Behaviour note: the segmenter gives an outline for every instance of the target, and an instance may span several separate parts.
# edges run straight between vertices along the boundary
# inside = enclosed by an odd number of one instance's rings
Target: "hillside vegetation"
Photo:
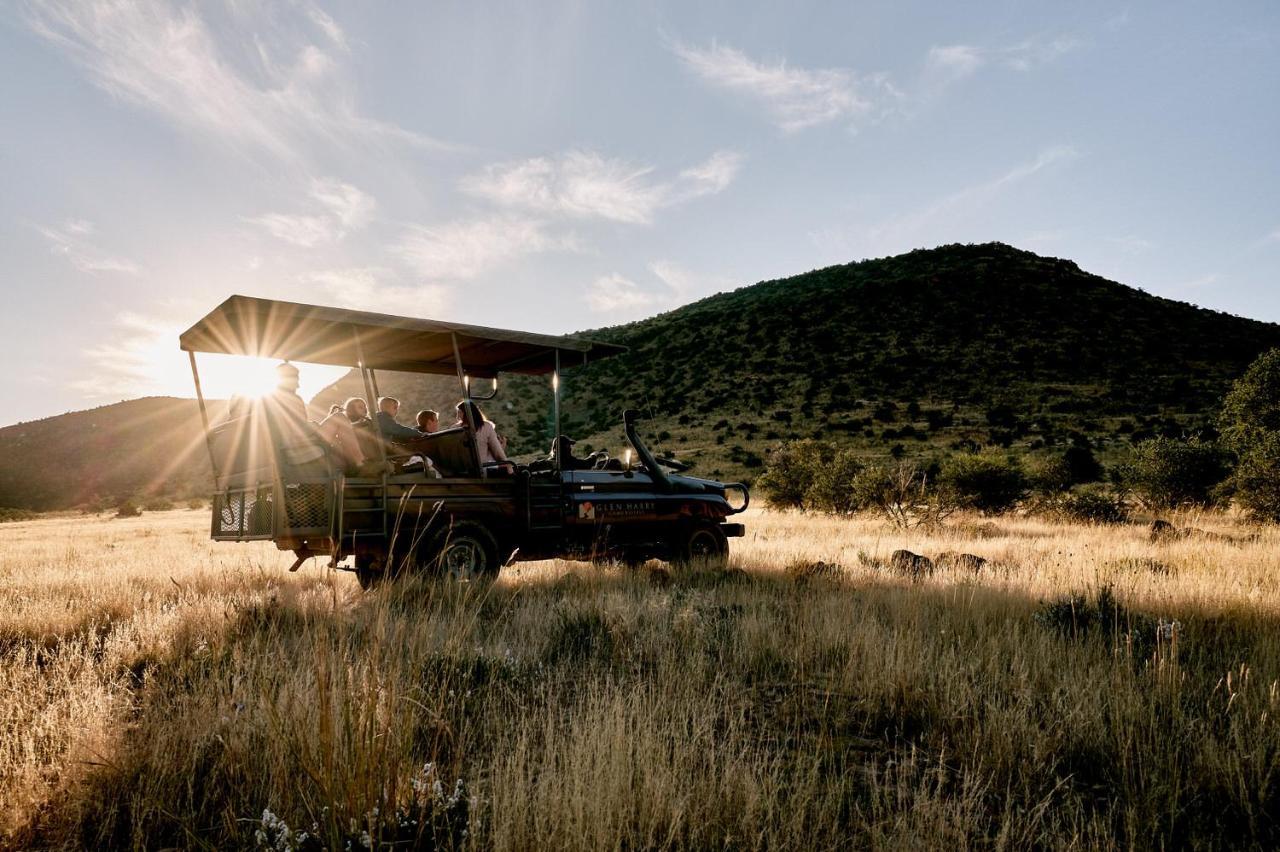
[[[1027,452],[1075,442],[1090,445],[1104,457],[1147,437],[1212,431],[1212,416],[1229,385],[1262,351],[1280,344],[1280,327],[1171,301],[1083,272],[1074,263],[995,244],[949,246],[823,269],[720,294],[637,323],[582,333],[629,347],[627,354],[569,371],[565,379],[562,430],[598,448],[621,449],[621,411],[630,406],[653,414],[648,433],[658,447],[696,465],[701,473],[755,478],[768,448],[788,439],[816,437],[855,447],[867,455],[925,455],[997,445]],[[541,451],[551,436],[547,382],[518,377],[505,385],[489,412],[522,453]],[[456,383],[448,379],[390,374],[380,378],[380,391],[402,397],[409,409],[449,407],[456,399]],[[321,395],[317,403],[365,393],[350,376]]]
[[[210,467],[198,407],[194,400],[150,397],[0,428],[0,507],[46,510],[83,506],[113,505],[127,496],[164,494],[173,497],[206,494],[210,486]],[[210,402],[210,417],[224,417],[223,403]]]
[[[583,333],[630,347],[626,354],[566,373],[562,429],[592,449],[622,450],[621,412],[631,406],[653,415],[645,425],[654,448],[692,463],[697,474],[755,480],[770,449],[784,441],[817,437],[849,448],[863,457],[933,457],[990,446],[1030,453],[1067,445],[1086,446],[1107,462],[1131,443],[1157,435],[1212,434],[1212,416],[1229,385],[1261,351],[1280,344],[1280,327],[1156,297],[1084,272],[1070,261],[1047,258],[999,244],[949,246],[818,270],[721,294],[639,322]],[[208,482],[194,402],[168,399],[147,399],[0,429],[0,508],[64,508],[101,498],[123,498],[147,489],[177,492]],[[542,453],[552,437],[549,385],[545,378],[511,377],[486,409],[521,455]],[[450,415],[458,390],[452,377],[380,373],[378,391],[403,399],[402,421],[424,406]],[[314,399],[315,410],[366,392],[358,378],[350,374]]]

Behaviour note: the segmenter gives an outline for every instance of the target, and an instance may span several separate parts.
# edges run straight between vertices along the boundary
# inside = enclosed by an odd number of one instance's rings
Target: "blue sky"
[[[232,292],[561,333],[638,318],[726,289],[833,264],[952,242],[997,240],[1077,261],[1083,268],[1166,297],[1280,322],[1280,8],[1273,3],[575,3],[182,3],[83,1],[6,4],[0,31],[0,274],[6,302],[0,320],[8,366],[0,377],[1,424],[151,393],[192,395],[176,334]],[[226,394],[239,373],[231,364],[210,363],[211,394]],[[331,373],[307,370],[303,390],[315,390]]]

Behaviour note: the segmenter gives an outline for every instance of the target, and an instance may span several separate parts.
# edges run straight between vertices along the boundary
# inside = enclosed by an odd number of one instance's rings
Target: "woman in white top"
[[[470,409],[471,423],[475,429],[476,445],[481,466],[508,461],[503,444],[497,433],[495,424],[484,416],[478,404],[464,400],[457,404],[456,408],[458,420],[455,426],[467,425],[467,409]]]

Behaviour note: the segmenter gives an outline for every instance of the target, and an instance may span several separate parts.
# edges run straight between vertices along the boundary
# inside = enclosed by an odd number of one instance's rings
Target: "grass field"
[[[362,596],[351,576],[309,564],[296,574],[271,546],[211,544],[204,512],[177,511],[127,519],[76,517],[0,525],[0,819],[0,837],[11,847],[356,848],[653,849],[1261,847],[1280,845],[1280,531],[1251,532],[1223,515],[1178,519],[1209,532],[1167,544],[1148,543],[1145,527],[1060,526],[1029,519],[954,519],[937,534],[899,532],[870,519],[836,520],[752,511],[729,572],[636,573],[553,562],[511,569],[487,592],[417,581]],[[914,582],[881,566],[899,546],[932,556],[949,549],[992,560],[979,574],[951,568]]]

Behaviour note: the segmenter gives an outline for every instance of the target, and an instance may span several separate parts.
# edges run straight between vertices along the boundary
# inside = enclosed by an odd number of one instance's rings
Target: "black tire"
[[[724,570],[728,564],[729,551],[727,538],[718,524],[702,523],[684,528],[672,547],[675,563],[682,566]]]
[[[426,552],[430,557],[426,564],[439,576],[463,582],[490,582],[498,576],[501,566],[500,550],[496,537],[484,524],[472,521],[461,521],[445,527],[435,536]]]

